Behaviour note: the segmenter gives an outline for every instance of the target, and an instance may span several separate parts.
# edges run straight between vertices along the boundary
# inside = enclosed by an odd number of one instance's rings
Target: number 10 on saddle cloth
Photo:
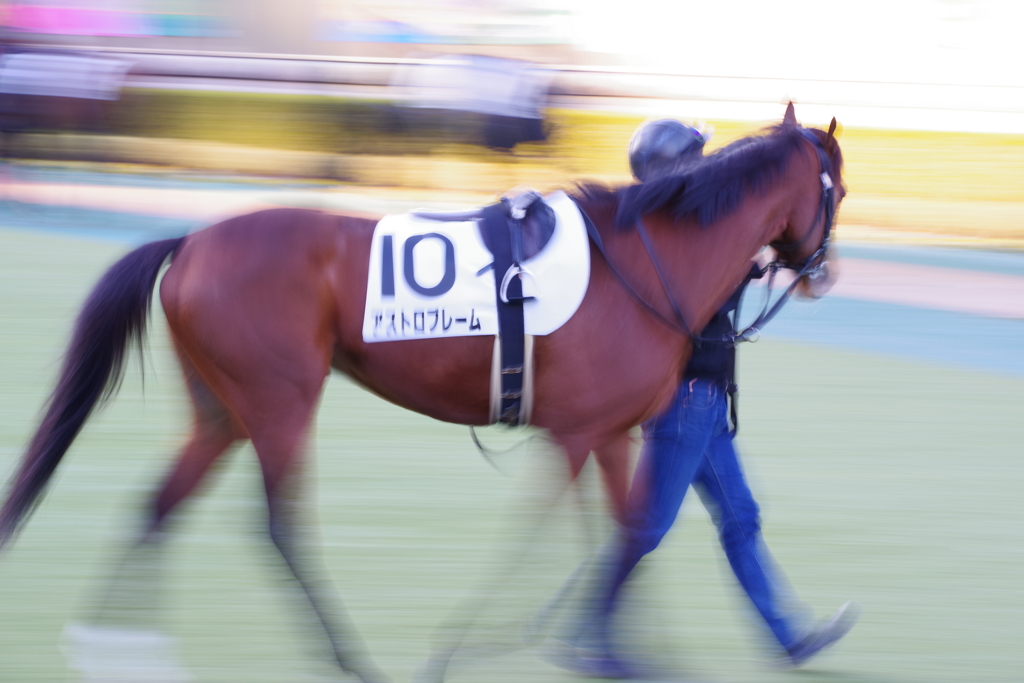
[[[380,342],[427,338],[498,334],[498,329],[492,256],[480,236],[476,220],[441,221],[410,214],[387,215],[376,225],[371,248],[363,329],[364,342]],[[525,332],[529,335],[546,335],[561,327],[576,311],[585,295],[589,279],[590,256],[588,238],[579,208],[560,190],[543,198],[556,214],[556,229],[544,249],[523,264],[531,281],[526,284],[534,298],[524,303]]]

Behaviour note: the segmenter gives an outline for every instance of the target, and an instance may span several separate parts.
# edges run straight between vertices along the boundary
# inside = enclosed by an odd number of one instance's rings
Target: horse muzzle
[[[824,261],[809,273],[802,277],[797,289],[799,294],[808,298],[817,299],[822,297],[829,292],[838,278],[838,270],[835,266],[835,262],[829,258],[833,255],[830,249]]]

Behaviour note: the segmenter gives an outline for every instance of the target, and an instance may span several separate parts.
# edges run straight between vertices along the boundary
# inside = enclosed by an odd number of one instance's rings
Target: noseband
[[[826,272],[826,259],[835,212],[834,197],[834,186],[830,173],[832,165],[831,160],[817,136],[808,129],[801,128],[800,133],[813,145],[818,156],[821,170],[819,177],[822,188],[818,210],[812,224],[799,240],[789,244],[769,243],[779,253],[796,251],[810,236],[820,221],[824,220],[821,241],[817,250],[800,263],[791,264],[776,260],[769,264],[760,272],[769,274],[764,305],[756,319],[743,330],[735,329],[740,317],[738,305],[734,317],[734,328],[721,339],[708,339],[694,334],[686,322],[679,307],[668,286],[667,280],[654,252],[652,245],[641,220],[637,220],[636,229],[668,299],[675,319],[671,320],[646,301],[615,267],[604,248],[603,242],[593,223],[584,211],[580,209],[589,236],[605,260],[610,270],[630,297],[659,321],[690,338],[697,347],[706,342],[733,346],[744,341],[756,341],[759,337],[760,329],[772,319],[789,299],[803,277],[818,278]],[[781,267],[797,271],[795,279],[769,308],[775,274]]]

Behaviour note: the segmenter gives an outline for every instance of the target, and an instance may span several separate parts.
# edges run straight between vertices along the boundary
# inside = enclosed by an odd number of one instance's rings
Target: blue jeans
[[[643,425],[644,444],[630,494],[628,518],[610,566],[609,583],[605,584],[605,595],[600,607],[605,622],[612,612],[620,588],[641,558],[656,548],[675,520],[687,490],[692,482],[715,522],[723,548],[736,578],[782,647],[789,648],[803,635],[803,621],[808,610],[796,600],[762,540],[758,507],[745,480],[734,446],[727,419],[727,398],[721,384],[706,380],[685,380],[667,411]]]

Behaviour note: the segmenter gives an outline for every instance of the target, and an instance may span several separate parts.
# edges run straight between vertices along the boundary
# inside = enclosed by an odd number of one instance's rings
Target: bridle
[[[778,254],[796,251],[805,243],[820,221],[824,221],[821,240],[817,249],[800,263],[790,264],[777,259],[766,266],[761,272],[762,277],[767,271],[769,277],[763,307],[756,319],[740,332],[734,329],[739,319],[739,306],[734,317],[734,328],[725,342],[734,344],[744,341],[755,341],[759,337],[760,329],[774,317],[789,299],[803,278],[814,280],[827,277],[827,259],[835,213],[835,188],[831,177],[832,163],[820,139],[810,130],[801,127],[800,133],[812,143],[819,159],[821,192],[818,210],[810,226],[796,242],[785,244],[774,241],[769,244]],[[769,309],[775,275],[782,267],[797,271],[794,279]]]
[[[655,318],[672,329],[686,336],[698,347],[703,343],[724,343],[730,347],[744,341],[756,341],[760,335],[760,329],[778,314],[804,277],[815,279],[827,276],[827,255],[835,215],[834,186],[831,176],[832,162],[821,141],[811,130],[801,128],[800,132],[814,147],[819,160],[821,189],[818,211],[810,226],[798,241],[786,244],[775,242],[770,243],[777,253],[794,252],[804,244],[820,222],[824,221],[821,241],[816,251],[799,263],[789,263],[777,259],[763,268],[760,276],[769,275],[763,307],[756,319],[742,330],[735,329],[739,319],[739,308],[737,307],[732,330],[722,339],[705,338],[693,333],[672,293],[642,221],[638,218],[635,226],[672,309],[674,320],[668,318],[643,298],[614,265],[608,255],[596,227],[585,212],[581,209],[588,234],[603,257],[613,275],[631,298]],[[782,267],[797,271],[796,277],[772,305],[771,298],[775,275]]]
[[[813,276],[824,264],[834,222],[835,206],[834,198],[835,190],[831,176],[832,162],[821,141],[811,130],[801,128],[800,133],[812,143],[818,157],[821,170],[819,177],[822,188],[818,211],[807,231],[796,242],[785,244],[775,241],[769,244],[779,253],[792,252],[800,248],[812,233],[819,222],[824,219],[821,242],[818,249],[799,264],[786,266],[799,272],[800,276]]]

